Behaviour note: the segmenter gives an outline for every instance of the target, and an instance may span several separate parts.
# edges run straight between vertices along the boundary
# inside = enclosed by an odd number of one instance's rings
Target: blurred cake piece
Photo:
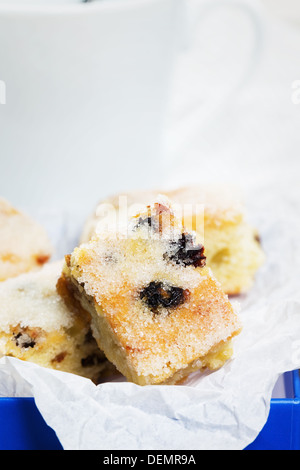
[[[187,229],[195,231],[205,246],[207,264],[221,284],[224,291],[228,294],[238,294],[247,292],[253,284],[255,274],[265,259],[263,251],[261,247],[257,230],[247,222],[244,206],[236,189],[228,186],[196,186],[186,187],[164,192],[171,200],[181,214],[183,222]],[[127,210],[129,214],[142,204],[150,204],[156,197],[159,191],[135,191],[137,192],[124,193],[116,195],[100,202],[85,224],[81,238],[81,242],[87,242],[97,230],[99,224],[110,210],[113,213]]]
[[[42,226],[10,205],[6,200],[0,198],[0,282],[7,279],[40,267],[49,260],[52,254],[52,247],[45,231]]]
[[[90,331],[90,316],[79,306],[72,304],[72,308],[68,307],[62,297],[57,293],[56,284],[62,269],[62,261],[47,264],[39,271],[23,274],[0,284],[0,354],[14,357],[23,360],[33,362],[41,366],[72,373],[89,378],[96,383],[103,379],[104,375],[113,368],[99,349]]]
[[[223,365],[232,354],[231,338],[240,331],[240,322],[229,301],[210,271],[205,265],[204,247],[182,225],[181,218],[177,218],[168,199],[161,197],[151,206],[146,207],[123,223],[105,228],[103,223],[98,235],[93,236],[91,241],[76,248],[71,255],[67,255],[62,278],[70,287],[69,291],[92,316],[92,330],[100,348],[104,351],[107,357],[127,379],[141,385],[177,382],[193,371],[205,368],[215,369]]]

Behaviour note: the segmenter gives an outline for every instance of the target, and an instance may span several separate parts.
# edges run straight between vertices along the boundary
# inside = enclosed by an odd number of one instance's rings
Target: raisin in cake
[[[92,379],[97,384],[102,378],[104,373],[112,369],[104,355],[99,349],[90,331],[90,316],[78,305],[70,308],[56,291],[56,284],[62,270],[62,261],[48,264],[38,271],[24,274],[0,283],[0,354],[14,357],[23,360],[32,362],[45,367],[73,373]],[[61,295],[65,297],[65,292],[61,289]]]
[[[256,272],[263,263],[265,258],[256,229],[247,222],[245,209],[238,194],[229,186],[218,187],[212,186],[203,187],[191,186],[164,192],[180,210],[184,224],[188,230],[194,230],[205,245],[207,264],[212,270],[215,276],[221,283],[224,291],[228,294],[238,294],[247,292],[253,284]],[[137,191],[114,196],[100,202],[93,213],[86,222],[81,238],[82,243],[88,241],[97,230],[98,224],[109,211],[135,210],[138,205],[151,203],[157,195],[157,191]]]
[[[75,248],[72,254],[67,256],[62,275],[63,281],[71,286],[69,290],[92,316],[92,330],[100,348],[104,351],[107,357],[127,379],[140,385],[166,383],[175,383],[193,371],[207,367],[213,369],[220,367],[232,354],[231,340],[240,330],[240,322],[227,297],[205,263],[204,247],[197,243],[193,233],[187,232],[182,225],[181,219],[176,217],[169,200],[163,197],[128,219],[127,223],[121,224],[114,230],[111,224],[103,223],[100,231],[90,241]]]
[[[0,197],[0,282],[33,269],[40,268],[44,263],[48,261],[52,254],[52,247],[45,231],[39,224],[26,215],[21,213],[13,207],[5,200]]]

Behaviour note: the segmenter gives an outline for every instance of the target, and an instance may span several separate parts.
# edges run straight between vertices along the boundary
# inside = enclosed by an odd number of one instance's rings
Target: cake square
[[[104,379],[106,373],[112,372],[113,368],[97,345],[91,333],[89,314],[83,310],[79,304],[67,305],[64,300],[65,296],[64,287],[59,285],[61,296],[57,292],[56,285],[61,273],[63,260],[45,265],[40,270],[20,275],[0,283],[0,355],[5,355],[32,362],[44,367],[72,373],[83,376],[92,380],[95,384]]]
[[[183,224],[188,230],[196,231],[198,237],[205,246],[207,264],[221,284],[224,291],[230,295],[245,293],[252,287],[256,273],[265,260],[265,256],[262,249],[258,232],[248,221],[246,211],[239,190],[228,185],[202,185],[200,186],[186,186],[162,192],[172,201],[174,206],[180,207]],[[135,191],[115,195],[99,202],[94,212],[87,220],[82,231],[81,242],[86,242],[97,232],[99,224],[108,211],[114,211],[130,210],[140,204],[151,204],[161,191]]]
[[[184,214],[184,223],[188,229],[196,231],[199,236],[204,238],[207,260],[207,264],[221,284],[224,291],[229,295],[236,295],[248,292],[253,285],[257,271],[262,265],[265,259],[257,229],[248,221],[246,209],[242,201],[242,197],[238,189],[229,185],[210,185],[206,187],[196,186],[187,186],[169,192],[169,197],[178,205],[191,204],[192,210]],[[203,219],[201,217],[202,213],[201,200],[204,206]]]
[[[186,231],[168,199],[162,196],[153,204],[145,207],[113,230],[112,224],[106,220],[97,234],[90,241],[79,246],[66,259],[62,275],[63,281],[70,286],[69,291],[91,315],[91,326],[96,341],[107,357],[128,380],[140,385],[168,383],[176,383],[193,371],[207,367],[212,369],[220,367],[232,354],[231,340],[241,329],[240,321],[226,295],[205,263],[204,246],[196,241],[195,234]]]
[[[9,202],[0,197],[0,282],[28,271],[39,268],[50,259],[53,249],[46,232],[42,226],[34,220],[13,207]]]

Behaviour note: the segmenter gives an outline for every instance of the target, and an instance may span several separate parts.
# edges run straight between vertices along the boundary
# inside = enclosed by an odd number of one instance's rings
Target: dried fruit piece
[[[149,216],[144,218],[140,217],[139,217],[138,221],[135,227],[137,229],[141,227],[142,226],[147,226],[153,230],[155,232],[159,231],[159,225],[158,220],[157,220],[153,217]]]
[[[60,353],[53,358],[51,362],[53,363],[57,362],[55,363],[60,363],[64,360],[68,353],[66,352],[68,351],[64,351]]]
[[[185,290],[179,287],[170,285],[162,282],[152,281],[149,285],[142,290],[140,294],[140,298],[145,301],[147,305],[151,310],[155,314],[159,313],[159,308],[168,308],[166,309],[174,308],[184,303],[186,299],[186,295]]]
[[[178,264],[181,264],[185,266],[204,267],[206,263],[206,257],[204,254],[204,246],[200,244],[196,245],[194,243],[194,237],[190,234],[182,233],[181,237],[176,241],[170,241],[171,249],[171,254],[166,252],[165,257],[173,261]]]
[[[106,360],[105,356],[103,354],[99,354],[93,353],[84,358],[81,359],[81,363],[82,367],[89,367],[98,365],[104,363]]]
[[[21,348],[32,348],[34,347],[36,343],[31,337],[28,333],[22,332],[17,333],[19,334],[14,335],[14,339],[17,346]]]

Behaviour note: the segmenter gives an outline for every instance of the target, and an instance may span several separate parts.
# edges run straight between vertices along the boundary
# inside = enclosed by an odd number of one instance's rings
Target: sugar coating
[[[193,214],[197,211],[197,204],[202,203],[204,206],[204,215],[205,223],[208,223],[219,226],[225,223],[239,223],[245,217],[245,211],[242,201],[242,197],[238,188],[231,185],[219,185],[195,186],[188,186],[168,191],[167,194],[172,200],[174,204],[191,204]]]
[[[42,269],[7,280],[0,284],[0,354],[15,357],[21,360],[32,362],[44,367],[79,375],[90,379],[96,384],[103,380],[105,376],[114,373],[114,369],[98,346],[91,333],[89,315],[76,305],[65,301],[63,284],[60,286],[61,296],[57,292],[57,281],[61,272],[63,261],[45,265]]]
[[[47,332],[56,331],[62,328],[70,328],[73,323],[73,319],[62,298],[57,294],[56,287],[56,282],[61,272],[63,261],[58,261],[44,266],[41,270],[20,275],[16,277],[0,283],[0,330],[9,333],[10,329],[18,325],[22,327],[37,327],[42,329]]]
[[[0,197],[0,281],[4,280],[30,270],[41,266],[49,259],[52,254],[52,247],[44,228],[39,224],[26,215],[21,213],[13,207],[5,200]]]
[[[179,285],[184,289],[196,287],[204,278],[196,269],[187,269],[183,266],[167,263],[164,259],[164,254],[168,252],[169,247],[166,242],[162,241],[152,240],[151,241],[134,238],[130,240],[119,239],[115,240],[106,239],[100,242],[95,238],[88,244],[81,245],[79,249],[74,251],[74,258],[86,248],[89,252],[89,265],[81,264],[81,274],[78,278],[79,283],[84,282],[87,294],[93,296],[100,305],[103,299],[115,295],[122,290],[125,284],[134,285],[138,289],[154,280],[171,283],[169,284]]]
[[[129,217],[133,215],[135,211],[140,211],[145,204],[153,204],[159,195],[163,194],[173,202],[173,210],[181,211],[182,215],[187,217],[191,217],[199,212],[202,215],[206,225],[212,225],[218,227],[224,224],[233,224],[241,222],[244,219],[245,213],[241,195],[236,187],[225,185],[218,185],[217,187],[213,185],[193,185],[169,190],[151,190],[126,192],[115,195],[99,202],[94,212],[87,220],[81,236],[81,242],[87,242],[95,232],[101,232],[102,227],[101,223],[107,216],[116,217],[115,210],[122,211],[127,210]]]
[[[169,252],[170,256],[175,249],[170,244],[170,239],[176,241],[183,232],[182,222],[174,216],[172,211],[170,218],[166,213],[166,218],[163,222],[163,229],[160,233],[152,230],[146,225],[141,225],[137,231],[135,227],[139,219],[147,214],[145,205],[144,207],[145,212],[135,214],[127,223],[126,227],[106,225],[106,232],[104,229],[105,221],[102,225],[102,230],[92,238],[90,242],[75,249],[73,256],[76,258],[76,252],[81,253],[87,250],[89,254],[88,258],[89,262],[88,266],[81,265],[82,274],[78,277],[78,281],[84,283],[87,294],[93,296],[99,304],[107,297],[114,296],[121,291],[125,284],[134,285],[138,289],[154,280],[179,285],[184,289],[196,287],[204,278],[201,272],[193,268],[189,269],[178,264],[167,262],[165,257]],[[170,200],[161,194],[157,199],[158,203],[170,209]]]
[[[231,185],[223,185],[194,186],[188,186],[166,191],[164,192],[173,202],[173,209],[177,207],[177,214],[182,220],[187,229],[196,231],[197,240],[204,244],[207,260],[207,264],[212,270],[216,278],[221,282],[223,290],[228,294],[237,294],[247,292],[253,284],[256,272],[266,259],[259,241],[257,230],[248,223],[245,210],[239,190]],[[135,207],[141,206],[142,203],[150,203],[155,200],[158,191],[135,191],[113,196],[99,203],[95,211],[85,224],[81,239],[83,241],[90,240],[94,233],[101,232],[102,223],[109,218],[116,220],[126,209],[129,214],[133,212]]]
[[[181,222],[174,213],[172,203],[164,197],[159,197],[151,208],[160,207],[162,220],[161,230],[153,230],[147,223],[149,208],[129,218],[126,238],[123,231],[112,231],[111,227],[94,235],[90,242],[81,245],[75,249],[64,269],[65,276],[82,289],[82,298],[86,305],[90,306],[90,312],[93,317],[95,332],[99,327],[97,320],[103,316],[109,326],[108,330],[126,357],[127,364],[116,364],[125,375],[130,376],[129,369],[146,383],[159,383],[209,353],[213,347],[227,341],[240,330],[240,323],[228,299],[213,276],[209,268],[182,265],[172,261],[174,243],[185,230]],[[152,282],[161,283],[166,286],[180,287],[186,294],[185,302],[174,308],[162,308],[157,315],[141,297],[141,291]],[[110,347],[104,351],[110,360],[114,361],[115,354]],[[101,329],[95,334],[103,341]],[[93,299],[94,307],[89,299]],[[87,303],[84,296],[88,296]]]

